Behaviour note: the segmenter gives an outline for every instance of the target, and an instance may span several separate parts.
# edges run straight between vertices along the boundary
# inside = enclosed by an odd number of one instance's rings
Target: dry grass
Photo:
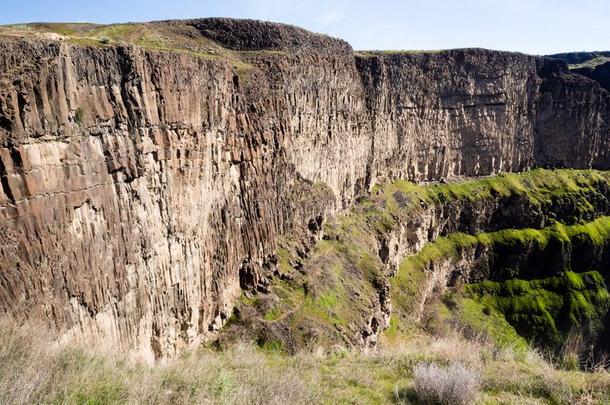
[[[118,354],[101,355],[77,348],[52,348],[41,328],[19,328],[5,322],[0,327],[0,404],[46,403],[82,403],[95,404],[120,403],[185,404],[189,403],[248,404],[370,403],[375,404],[417,402],[417,379],[414,373],[418,365],[424,363],[441,370],[454,364],[460,364],[480,377],[481,392],[475,398],[475,403],[603,403],[610,400],[610,378],[607,372],[586,373],[571,371],[559,371],[534,352],[524,356],[516,356],[508,350],[501,351],[486,343],[465,340],[458,335],[439,338],[421,335],[369,352],[341,351],[333,353],[311,352],[290,356],[262,350],[251,344],[237,344],[223,353],[200,348],[166,364],[150,366],[126,361]]]
[[[429,404],[458,405],[466,405],[472,403],[478,392],[479,388],[479,378],[477,373],[469,369],[458,363],[454,363],[448,367],[442,367],[432,363],[420,363],[414,369],[414,389],[417,396],[422,402]]]

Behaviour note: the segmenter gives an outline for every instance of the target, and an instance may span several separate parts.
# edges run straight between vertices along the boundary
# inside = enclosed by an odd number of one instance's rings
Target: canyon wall
[[[93,44],[26,34],[1,33],[0,44],[0,311],[22,320],[43,319],[65,339],[129,349],[148,359],[170,356],[210,336],[225,323],[242,289],[262,284],[259,267],[273,266],[272,256],[279,237],[344,209],[376,182],[397,177],[420,181],[522,170],[540,165],[608,168],[610,96],[593,80],[567,72],[565,65],[525,55],[474,49],[421,54],[354,53],[348,43],[285,25],[248,21],[209,19],[151,24],[188,27],[190,34],[221,45],[232,58],[195,52],[151,49],[130,44]]]

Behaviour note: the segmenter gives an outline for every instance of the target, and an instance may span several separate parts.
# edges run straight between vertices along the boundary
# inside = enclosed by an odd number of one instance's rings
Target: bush
[[[424,363],[420,363],[414,369],[414,387],[416,395],[422,402],[430,404],[457,405],[462,405],[471,403],[474,399],[479,389],[479,379],[477,373],[457,363],[446,368],[442,368],[434,364]]]
[[[80,107],[76,109],[74,119],[75,121],[78,125],[82,125],[84,118],[84,110]]]

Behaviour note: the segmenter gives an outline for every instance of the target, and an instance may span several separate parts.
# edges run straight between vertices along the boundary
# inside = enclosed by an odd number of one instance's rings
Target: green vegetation
[[[551,170],[537,169],[526,173],[510,174],[446,184],[419,185],[404,181],[375,186],[370,196],[361,198],[349,212],[324,225],[324,239],[317,242],[304,256],[299,243],[284,241],[278,251],[280,273],[292,276],[287,280],[273,279],[271,291],[276,300],[263,307],[252,306],[247,319],[259,317],[262,322],[280,322],[287,333],[278,336],[263,325],[265,338],[282,341],[291,351],[313,346],[331,347],[340,342],[353,343],[355,329],[367,323],[369,311],[379,305],[381,290],[389,283],[392,309],[389,327],[384,334],[387,340],[398,340],[417,332],[418,328],[444,330],[446,324],[456,322],[475,333],[483,333],[501,347],[513,346],[523,350],[525,343],[499,310],[493,313],[472,296],[460,297],[456,294],[452,302],[429,300],[438,295],[428,281],[431,265],[437,266],[443,263],[450,267],[467,252],[478,250],[484,253],[494,265],[481,277],[494,277],[499,280],[545,278],[563,271],[588,271],[599,265],[599,253],[610,236],[610,218],[604,216],[590,222],[600,210],[600,202],[607,201],[604,193],[610,186],[610,173],[590,170]],[[555,213],[555,217],[568,225],[556,222],[544,229],[507,229],[496,232],[475,234],[457,233],[438,238],[404,260],[393,278],[387,275],[388,268],[380,256],[380,240],[387,240],[399,225],[425,214],[429,208],[456,204],[475,207],[526,206],[512,221],[517,225],[533,212]],[[591,254],[579,254],[583,259],[569,261],[571,249]],[[483,312],[487,315],[477,320],[477,315]],[[538,266],[542,262],[549,266]]]
[[[523,173],[509,173],[478,179],[446,184],[417,185],[406,181],[397,181],[385,186],[380,186],[376,188],[377,193],[382,193],[384,199],[390,206],[392,212],[407,208],[417,210],[419,206],[426,206],[432,204],[442,204],[453,201],[468,201],[472,202],[496,198],[521,198],[526,200],[534,206],[550,206],[564,204],[575,205],[576,211],[573,217],[566,219],[575,221],[591,212],[593,208],[585,196],[589,194],[598,195],[602,189],[610,184],[610,173],[590,170],[573,170],[569,169],[557,170],[536,169]],[[409,204],[401,204],[396,200],[409,201]]]
[[[600,56],[599,56],[589,60],[578,64],[574,64],[568,65],[569,69],[576,69],[586,67],[594,68],[605,63],[610,61],[610,57]]]
[[[454,234],[440,238],[424,247],[421,251],[403,261],[395,278],[391,280],[394,315],[399,322],[397,329],[402,330],[420,316],[421,306],[426,298],[423,293],[431,266],[444,262],[453,267],[468,252],[480,251],[489,259],[487,268],[479,266],[478,270],[490,277],[505,281],[485,281],[467,286],[463,299],[455,292],[450,298],[451,307],[455,309],[456,319],[474,333],[484,333],[500,346],[515,345],[522,349],[523,345],[516,332],[537,345],[559,351],[570,333],[576,330],[591,338],[603,328],[602,322],[610,307],[610,299],[603,276],[595,270],[579,273],[572,272],[570,256],[574,243],[591,252],[598,252],[610,242],[610,217],[601,217],[590,223],[568,226],[557,223],[551,227],[539,230],[531,229],[514,229],[474,235]],[[590,255],[593,259],[587,263],[591,267],[606,271],[598,256]],[[577,271],[589,271],[589,267],[573,269]],[[533,261],[533,256],[541,259]]]
[[[84,116],[84,110],[80,107],[78,107],[75,111],[75,115],[74,117],[75,121],[78,125],[82,125],[83,124]]]
[[[363,51],[359,51],[355,52],[355,55],[361,57],[387,56],[400,55],[408,55],[431,54],[439,54],[445,51],[443,50],[367,50]]]
[[[200,348],[163,366],[150,367],[78,349],[53,349],[8,326],[0,329],[0,402],[87,403],[202,403],[406,403],[416,400],[415,368],[424,363],[449,369],[457,363],[477,372],[481,385],[474,403],[602,403],[610,401],[610,377],[606,371],[583,372],[560,370],[536,353],[530,341],[557,350],[575,333],[585,338],[598,332],[610,304],[602,252],[610,238],[610,217],[599,216],[607,205],[610,174],[591,170],[537,170],[520,174],[511,174],[447,184],[418,185],[403,181],[376,186],[370,196],[360,198],[352,210],[323,225],[323,239],[308,243],[300,235],[282,240],[268,294],[243,293],[219,343],[222,351]],[[458,202],[462,208],[527,207],[518,214],[544,213],[548,226],[542,229],[506,229],[494,232],[453,233],[441,238],[428,232],[429,243],[402,261],[394,276],[388,252],[382,253],[385,244],[407,222]],[[392,314],[376,352],[363,353],[341,347],[360,344],[364,338],[363,325],[371,325],[371,313],[379,313],[386,293],[391,295]],[[327,189],[313,183],[285,197],[319,204],[328,201]],[[575,370],[582,362],[577,353],[567,352],[560,365]],[[464,278],[447,289],[447,279],[458,267]],[[477,268],[466,268],[476,251]],[[471,276],[484,281],[461,286]],[[527,218],[511,217],[519,227]]]
[[[588,337],[596,335],[603,328],[603,320],[610,307],[610,295],[607,290],[603,277],[597,272],[576,273],[566,272],[558,276],[534,280],[525,280],[513,279],[500,282],[487,281],[467,286],[468,293],[475,298],[491,313],[497,312],[503,315],[519,334],[536,343],[559,350],[569,334],[576,330]]]
[[[33,34],[54,34],[61,35],[64,40],[77,46],[96,47],[96,48],[114,45],[132,44],[148,50],[186,54],[202,59],[226,62],[233,67],[242,80],[242,82],[248,80],[250,71],[253,67],[242,54],[227,49],[200,34],[194,27],[184,26],[174,26],[170,24],[156,23],[132,23],[105,25],[82,23],[36,23],[2,26],[0,28],[0,32],[17,33],[24,35]]]
[[[332,353],[300,352],[292,356],[283,354],[277,342],[260,348],[247,344],[237,344],[222,352],[199,348],[165,364],[147,365],[129,360],[114,351],[99,352],[77,347],[55,348],[48,344],[49,336],[40,328],[18,328],[3,322],[0,332],[0,401],[4,404],[48,403],[118,404],[123,403],[180,404],[203,403],[261,403],[320,404],[353,403],[380,404],[413,402],[416,397],[415,371],[423,364],[433,364],[442,368],[457,364],[476,371],[480,378],[480,393],[474,398],[477,404],[502,403],[520,404],[603,403],[610,400],[610,373],[598,371],[590,373],[561,371],[553,367],[537,354],[529,350],[525,355],[517,356],[509,349],[500,350],[484,342],[464,339],[455,335],[439,338],[420,336],[373,352],[339,351]]]
[[[381,277],[379,270],[381,266],[377,258],[357,249],[357,244],[346,244],[323,240],[319,242],[312,253],[312,259],[306,264],[305,277],[299,277],[296,281],[290,282],[273,283],[273,292],[281,299],[274,308],[279,308],[289,326],[291,338],[296,338],[299,342],[298,346],[303,347],[313,343],[325,346],[331,346],[338,341],[342,341],[341,332],[345,333],[351,325],[361,323],[363,314],[353,302],[361,302],[371,306],[377,295],[374,282]],[[280,267],[285,263],[298,260],[294,257],[290,258],[288,252],[284,249],[280,255]],[[312,343],[308,328],[315,324],[317,338]],[[301,284],[305,288],[297,288]]]
[[[466,328],[466,332],[472,335],[482,335],[490,340],[500,348],[511,348],[517,356],[523,356],[528,352],[529,346],[525,339],[517,333],[513,326],[507,322],[506,318],[500,313],[496,311],[490,311],[488,307],[483,304],[477,299],[460,297],[451,297],[458,300],[456,303],[457,313],[456,319]]]
[[[589,223],[570,226],[557,223],[550,227],[538,230],[534,229],[509,229],[491,233],[483,233],[472,235],[461,233],[454,233],[446,237],[441,237],[423,247],[417,254],[407,257],[401,265],[396,279],[398,283],[405,278],[400,273],[408,274],[410,278],[417,277],[417,272],[427,269],[431,263],[443,259],[449,260],[458,258],[463,251],[467,249],[485,248],[493,258],[495,250],[502,248],[501,254],[505,255],[514,250],[520,255],[545,254],[549,257],[556,255],[563,256],[571,251],[572,240],[580,245],[584,245],[594,251],[606,245],[610,240],[610,217],[603,216]],[[503,258],[498,258],[498,268],[503,269],[503,273],[498,275],[519,275],[520,269],[511,266],[522,264],[517,262],[507,263],[501,263]],[[571,262],[566,260],[562,265],[562,270],[570,270]]]

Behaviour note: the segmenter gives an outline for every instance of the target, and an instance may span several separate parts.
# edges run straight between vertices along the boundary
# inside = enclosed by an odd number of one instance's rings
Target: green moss
[[[505,252],[507,247],[510,251],[520,249],[526,252],[539,252],[544,253],[547,249],[555,251],[558,246],[566,250],[574,240],[590,244],[593,249],[597,246],[605,246],[610,240],[610,217],[604,216],[585,224],[569,226],[557,223],[550,227],[542,229],[511,229],[490,233],[483,233],[475,235],[469,235],[461,233],[455,233],[445,237],[440,237],[425,246],[417,254],[407,257],[403,262],[399,270],[399,277],[401,272],[411,272],[426,269],[433,263],[441,259],[450,259],[459,257],[462,251],[468,248],[472,249],[479,245]],[[565,270],[571,270],[568,266]],[[569,266],[569,262],[564,265]]]
[[[397,340],[395,339],[399,336],[401,331],[400,328],[400,323],[395,314],[391,314],[388,327],[383,331],[383,336],[391,341]]]
[[[404,180],[373,186],[371,196],[359,199],[358,203],[344,215],[324,224],[324,239],[317,242],[304,260],[298,252],[298,241],[292,247],[286,240],[278,251],[280,272],[294,276],[292,281],[274,280],[272,288],[279,300],[276,310],[267,308],[260,315],[262,319],[284,322],[297,342],[309,342],[314,335],[318,344],[333,344],[353,334],[353,325],[360,325],[371,307],[379,304],[379,289],[389,280],[392,306],[391,326],[385,335],[391,338],[413,332],[416,321],[427,309],[421,302],[430,267],[441,260],[453,262],[474,249],[489,253],[496,280],[529,279],[569,271],[573,265],[586,272],[595,260],[581,263],[562,262],[570,249],[576,246],[603,246],[609,238],[610,218],[603,217],[589,223],[580,223],[596,214],[595,209],[586,199],[605,199],[603,193],[610,185],[610,174],[591,170],[549,170],[537,169],[527,173],[510,174],[446,184],[418,185]],[[387,240],[397,225],[410,220],[426,207],[461,201],[497,200],[502,198],[515,199],[547,211],[566,206],[575,209],[572,217],[561,217],[568,225],[557,223],[545,229],[512,229],[474,235],[458,233],[439,238],[402,262],[394,278],[383,274],[388,268],[380,259],[380,240]],[[510,321],[499,309],[492,313],[494,306],[481,302],[489,313],[479,327],[503,346],[516,339],[517,334],[506,328]],[[473,303],[462,312],[456,307],[445,307],[440,303],[436,322],[445,323],[461,316],[464,324],[475,325]],[[530,256],[550,257],[551,252],[562,253],[546,261],[559,267],[553,269],[542,267],[536,271],[542,274],[522,274],[533,269],[524,266]],[[544,297],[549,316],[541,311],[535,320],[540,326],[550,324],[557,299],[551,290]],[[518,304],[526,307],[542,307],[532,297]],[[567,283],[576,288],[581,280],[568,275]],[[586,296],[574,295],[575,304],[588,300]],[[503,288],[528,289],[516,282]],[[286,197],[300,199],[312,193],[297,194]],[[292,268],[297,262],[303,266],[298,272]],[[493,328],[501,331],[494,335]]]
[[[258,296],[246,296],[243,292],[238,299],[238,303],[239,305],[250,306],[254,306],[258,304],[259,298]]]
[[[610,300],[602,275],[596,271],[578,273],[571,271],[572,262],[569,253],[574,240],[593,252],[610,243],[610,217],[601,217],[589,223],[569,226],[558,223],[546,229],[513,229],[474,235],[468,235],[459,233],[439,238],[402,262],[395,278],[391,280],[393,309],[397,324],[395,330],[406,329],[408,324],[414,321],[413,315],[422,309],[422,295],[429,269],[442,261],[457,262],[463,255],[465,250],[485,250],[493,263],[491,276],[506,281],[485,281],[467,286],[467,299],[459,300],[456,313],[461,323],[472,330],[488,335],[500,346],[511,344],[523,348],[522,342],[517,337],[521,335],[538,344],[555,349],[559,348],[569,332],[575,328],[592,337],[602,326],[602,321],[610,306]],[[532,266],[528,257],[540,257],[533,265],[557,269],[562,272],[556,276],[542,268],[535,268],[536,273],[530,274],[527,266]],[[524,279],[512,278],[522,276],[531,278],[533,274],[543,274],[543,279]],[[600,267],[601,262],[589,262]],[[516,259],[512,260],[510,254],[516,254]],[[590,268],[578,269],[584,272]]]
[[[339,261],[332,264],[329,263],[329,267],[320,276],[320,284],[310,284],[310,290],[308,294],[304,299],[301,316],[309,319],[313,319],[329,326],[343,326],[353,319],[354,315],[350,304],[349,291],[352,286],[346,285],[344,275],[343,265]]]
[[[422,289],[426,280],[426,275],[423,266],[417,266],[412,264],[410,260],[405,260],[401,265],[396,276],[391,279],[391,290],[393,306],[393,318],[397,324],[409,322],[417,309],[421,300]],[[397,317],[404,321],[399,323]],[[396,329],[402,329],[398,325]]]
[[[336,307],[338,300],[338,298],[336,294],[330,293],[326,293],[322,295],[316,300],[316,304],[320,306],[321,308],[329,311]]]
[[[610,307],[610,297],[602,276],[597,272],[578,273],[567,272],[558,276],[532,280],[521,280],[515,279],[498,282],[487,281],[467,286],[468,293],[482,305],[504,315],[506,319],[520,334],[535,342],[554,349],[559,349],[562,343],[570,332],[577,330],[589,336],[593,336],[601,329],[603,320]]]
[[[502,313],[476,299],[468,298],[459,299],[457,306],[457,318],[461,324],[468,328],[470,332],[476,335],[483,334],[491,339],[497,345],[502,348],[511,348],[521,355],[523,355],[528,351],[529,347],[526,341],[519,335],[511,324],[506,319]]]
[[[418,185],[405,181],[398,181],[384,185],[375,186],[374,191],[386,201],[389,209],[394,215],[415,210],[424,205],[443,203],[457,200],[474,201],[493,198],[499,196],[507,198],[512,197],[524,198],[535,205],[544,205],[551,206],[555,203],[562,202],[574,205],[577,211],[577,219],[582,218],[592,211],[593,207],[587,200],[585,195],[589,193],[597,194],[601,184],[609,185],[610,181],[610,174],[592,170],[573,170],[569,169],[557,170],[536,169],[531,171],[522,173],[509,173],[485,178],[446,184]],[[401,204],[395,200],[397,195],[402,195],[404,200],[409,203]]]

